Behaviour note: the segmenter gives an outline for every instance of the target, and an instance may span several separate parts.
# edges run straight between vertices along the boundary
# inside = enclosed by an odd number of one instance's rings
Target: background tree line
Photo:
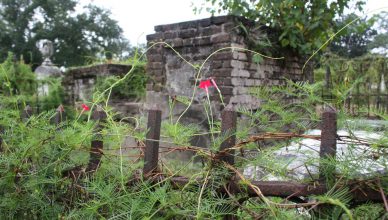
[[[225,11],[231,14],[245,17],[249,19],[259,21],[262,26],[270,27],[278,33],[276,36],[270,36],[266,39],[256,39],[256,44],[270,52],[274,53],[282,48],[288,48],[301,56],[309,56],[344,26],[349,25],[346,29],[339,32],[329,45],[331,51],[341,56],[350,58],[360,56],[378,47],[383,53],[388,48],[387,35],[387,21],[388,13],[384,12],[374,16],[359,18],[355,12],[362,12],[366,0],[338,0],[332,1],[322,0],[314,1],[296,0],[282,1],[260,0],[203,0],[211,5],[207,10],[213,13]],[[35,66],[40,64],[42,60],[36,44],[40,39],[48,39],[54,42],[56,51],[52,61],[59,66],[73,66],[82,65],[91,61],[97,56],[104,57],[114,56],[121,58],[131,50],[128,40],[123,37],[123,31],[115,20],[111,19],[111,11],[92,5],[85,6],[82,11],[76,10],[79,0],[0,0],[0,61],[5,61],[8,52],[12,52],[18,59],[23,58],[26,62]],[[200,8],[193,9],[198,12]],[[345,13],[350,11],[355,13]]]
[[[8,52],[14,53],[17,59],[22,59],[34,67],[38,65],[42,62],[41,54],[36,46],[37,42],[42,39],[46,39],[50,40],[54,43],[55,51],[52,61],[59,66],[72,66],[83,65],[89,62],[97,56],[110,56],[122,57],[125,52],[129,51],[130,47],[128,40],[123,37],[123,29],[119,27],[118,22],[111,18],[111,11],[89,4],[81,10],[76,10],[79,0],[0,0],[0,58],[3,62],[7,57]]]
[[[195,12],[199,12],[204,9],[213,14],[224,12],[234,15],[241,16],[258,22],[258,29],[263,27],[270,28],[276,33],[275,36],[268,36],[268,39],[254,39],[256,45],[260,49],[270,53],[275,53],[283,48],[287,48],[300,56],[309,56],[319,49],[329,39],[333,38],[328,45],[322,49],[328,49],[332,52],[343,57],[350,58],[364,55],[375,48],[388,49],[387,34],[388,27],[387,24],[388,12],[383,12],[377,15],[366,17],[365,14],[362,18],[358,14],[364,13],[365,0],[336,0],[332,1],[322,0],[291,0],[283,1],[261,0],[204,0],[210,7],[201,6],[193,8]],[[249,36],[249,29],[247,33]]]

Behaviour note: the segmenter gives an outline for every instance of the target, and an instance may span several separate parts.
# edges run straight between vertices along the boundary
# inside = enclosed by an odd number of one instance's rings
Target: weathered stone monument
[[[98,77],[103,77],[112,76],[123,77],[131,69],[131,65],[115,64],[99,64],[97,65],[87,66],[69,69],[69,70],[65,72],[64,77],[62,83],[63,84],[66,96],[65,99],[65,103],[73,105],[76,105],[80,103],[84,103],[88,101],[92,101],[92,97],[97,80]],[[110,105],[117,111],[122,114],[123,117],[132,116],[140,113],[143,103],[138,102],[133,99],[118,99],[117,97],[111,96],[109,102]]]
[[[38,81],[39,80],[43,80],[49,77],[60,77],[62,73],[58,67],[53,64],[50,58],[53,54],[54,51],[53,44],[50,40],[41,40],[36,45],[39,49],[43,57],[43,61],[41,65],[36,68],[34,72],[36,73]],[[38,94],[41,96],[46,96],[48,93],[48,85],[44,83],[38,87]]]
[[[250,88],[257,86],[269,86],[285,84],[286,80],[303,81],[309,79],[311,72],[301,70],[305,62],[297,57],[289,56],[279,60],[264,58],[259,62],[255,62],[254,53],[248,51],[250,43],[247,36],[243,34],[240,27],[243,25],[249,28],[254,27],[254,23],[245,19],[234,16],[220,16],[205,19],[155,26],[155,33],[147,36],[148,46],[152,48],[147,51],[147,73],[150,78],[147,89],[145,109],[161,109],[164,117],[179,118],[182,124],[197,124],[203,132],[209,130],[208,120],[204,106],[208,103],[206,91],[199,88],[200,80],[214,80],[218,86],[222,97],[214,86],[208,89],[213,118],[218,119],[223,108],[227,107],[236,110],[240,107],[253,110],[258,109],[261,101],[249,93]],[[195,135],[191,141],[192,146],[209,146],[209,137],[205,135]],[[189,109],[186,105],[178,101],[174,103],[174,108],[170,111],[171,103],[178,97],[184,97],[188,100],[193,99]],[[225,105],[221,104],[221,96]]]
[[[287,78],[294,81],[308,80],[312,74],[309,70],[302,71],[304,61],[297,57],[291,56],[279,60],[264,58],[258,63],[253,60],[254,54],[248,51],[248,38],[241,31],[241,24],[251,28],[255,24],[242,18],[234,16],[221,16],[199,20],[155,26],[155,33],[147,36],[148,46],[153,46],[147,53],[148,62],[147,71],[151,79],[147,87],[147,99],[146,108],[160,108],[164,112],[168,112],[168,97],[184,96],[191,97],[194,87],[198,87],[200,80],[212,78],[217,83],[222,95],[225,105],[234,108],[240,106],[250,109],[258,109],[261,101],[249,94],[249,88],[263,85],[268,86],[284,84]],[[194,95],[194,101],[191,108],[194,112],[187,112],[188,117],[200,117],[204,109],[199,107],[206,97],[205,92],[198,89]],[[224,107],[221,103],[218,92],[212,88],[208,91],[216,114]],[[174,114],[180,114],[184,108],[178,107]],[[167,45],[157,42],[165,42],[173,47],[173,49]],[[197,67],[202,66],[201,70],[194,68],[191,64]],[[200,111],[194,111],[197,107]]]

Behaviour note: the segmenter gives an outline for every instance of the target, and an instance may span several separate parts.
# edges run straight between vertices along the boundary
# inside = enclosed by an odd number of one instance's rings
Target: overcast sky
[[[154,32],[153,27],[157,25],[173,23],[209,17],[211,15],[204,12],[199,15],[195,15],[193,12],[192,2],[196,2],[195,5],[198,5],[204,2],[203,0],[80,0],[84,4],[92,3],[111,10],[114,19],[118,21],[120,26],[123,28],[125,37],[129,39],[132,45],[136,45],[139,43],[146,43],[145,36]],[[388,11],[388,0],[368,0],[365,13],[377,12],[383,10]]]

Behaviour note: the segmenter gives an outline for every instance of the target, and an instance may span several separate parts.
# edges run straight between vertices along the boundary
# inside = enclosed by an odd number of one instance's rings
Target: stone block
[[[264,65],[262,66],[264,70],[270,72],[270,73],[274,72],[274,66],[272,65]]]
[[[182,54],[195,54],[199,53],[199,47],[184,47],[186,48],[182,48]]]
[[[222,23],[222,28],[224,32],[229,33],[231,33],[235,31],[239,28],[239,25],[237,23],[233,22],[228,22],[223,24]]]
[[[231,60],[230,63],[231,67],[240,69],[244,69],[246,62],[241,61],[237,60]]]
[[[279,65],[277,62],[279,61],[277,60],[266,58],[264,58],[264,64],[267,65]]]
[[[287,59],[291,61],[299,62],[302,61],[302,60],[295,56],[293,57],[288,57]]]
[[[191,38],[187,39],[183,39],[182,46],[193,46],[194,44],[193,43],[193,39]]]
[[[303,75],[294,75],[294,80],[299,81],[303,81],[304,78]]]
[[[151,62],[153,63],[149,63],[148,66],[152,69],[163,69],[164,67],[163,63],[161,62]]]
[[[254,82],[254,86],[259,86],[263,85],[262,79],[255,79]]]
[[[230,16],[226,15],[227,16],[223,16],[211,17],[210,19],[212,24],[220,25],[221,24],[225,23],[229,21],[233,21],[234,16]]]
[[[162,69],[149,69],[147,72],[151,75],[157,76],[161,76],[164,75],[164,70]]]
[[[229,60],[233,59],[233,53],[229,51],[228,52],[226,51],[221,51],[223,52],[219,52],[213,55],[212,58],[214,60]]]
[[[213,25],[208,27],[202,28],[199,30],[199,34],[203,36],[212,36],[210,35],[218,34],[222,32],[222,30],[221,26],[219,26]]]
[[[295,69],[293,68],[284,68],[280,71],[278,72],[282,72],[282,76],[289,75],[294,75],[295,73]]]
[[[215,60],[211,62],[211,68],[214,69],[219,69],[223,67],[223,62],[221,61]]]
[[[277,86],[282,84],[282,80],[277,79],[275,80],[271,80],[271,84],[275,86]]]
[[[249,68],[249,70],[258,70],[259,67],[260,69],[260,64],[252,63],[250,63]]]
[[[197,30],[195,29],[183,29],[185,30],[180,30],[182,31],[178,32],[178,37],[182,38],[183,39],[189,38],[193,38],[197,36]]]
[[[169,59],[169,61],[167,63],[167,67],[169,70],[172,69],[177,69],[181,68],[181,60],[177,58],[178,59]]]
[[[163,87],[161,83],[155,83],[153,87],[153,91],[157,92],[161,92],[163,89]]]
[[[214,79],[217,85],[220,86],[232,86],[232,83],[231,78],[219,77],[214,77]]]
[[[154,31],[157,32],[162,32],[163,30],[163,26],[165,25],[156,25],[158,26],[154,26]]]
[[[211,36],[211,38],[210,39],[212,43],[216,44],[220,43],[224,43],[231,42],[231,38],[230,34],[220,34],[216,35]]]
[[[228,52],[230,51],[232,53],[236,52],[230,49],[230,44],[231,46],[230,42],[227,42],[225,43],[212,44],[213,50],[216,51],[214,50],[219,50],[223,52]],[[220,50],[221,49],[223,50]]]
[[[203,46],[210,45],[211,43],[210,37],[208,36],[204,37],[198,37],[193,39],[193,43],[194,45]]]
[[[153,84],[154,83],[150,82],[146,84],[146,91],[152,91],[153,89]]]
[[[222,99],[226,106],[227,105],[228,105],[232,96],[233,95],[222,95]],[[218,94],[215,94],[211,96],[210,99],[212,101],[221,102],[221,98],[220,97]]]
[[[220,68],[222,69],[217,69],[212,71],[212,76],[219,77],[230,77],[231,75],[232,69],[228,68]]]
[[[230,102],[231,96],[224,96],[222,98],[224,103],[226,104],[224,105],[228,105]]]
[[[298,75],[302,75],[303,74],[302,69],[294,69],[294,74]]]
[[[256,74],[258,72],[254,70],[248,70],[250,74],[250,78],[255,79],[257,79],[258,78]]]
[[[200,27],[207,27],[211,25],[211,21],[210,18],[204,18],[206,19],[202,19],[198,21]]]
[[[245,43],[239,43],[233,42],[229,45],[234,48],[232,49],[240,52],[245,52],[244,49],[247,49],[247,45],[246,47]],[[232,34],[231,36],[234,38],[234,37]]]
[[[174,30],[178,28],[179,27],[179,23],[177,23],[175,24],[159,25],[154,27],[155,32],[164,32]]]
[[[147,58],[148,62],[163,62],[163,57],[159,54],[147,54]]]
[[[262,78],[268,78],[269,79],[270,78],[272,73],[268,72],[270,71],[264,70],[264,77]]]
[[[246,41],[246,38],[244,36],[240,35],[233,35],[232,42],[238,44],[242,44],[244,45]]]
[[[175,48],[176,47],[182,47],[183,45],[183,40],[180,38],[176,38],[172,40],[171,45],[171,46]]]
[[[146,70],[149,74],[150,73],[153,71],[152,67],[152,63],[150,62],[148,62],[146,66]]]
[[[154,45],[155,44],[151,44],[147,47],[151,47],[147,52],[147,54],[161,54],[163,51],[163,46],[162,48],[160,44]]]
[[[240,104],[247,103],[249,101],[249,97],[248,99],[247,95],[236,95],[232,97],[231,96],[230,103],[233,104]]]
[[[303,65],[300,65],[300,64],[296,62],[292,62],[290,65],[290,67],[294,68],[299,69],[303,67]]]
[[[273,65],[273,67],[272,65],[273,71],[280,72],[284,72],[281,67],[277,65]]]
[[[273,75],[269,78],[274,79],[278,79],[282,77],[282,73],[277,71],[273,71],[272,74]]]
[[[234,90],[232,86],[219,86],[219,88],[221,92],[222,95],[233,95],[233,92]]]
[[[196,20],[194,21],[189,21],[178,23],[180,28],[182,29],[197,28],[198,24],[198,21]]]
[[[253,79],[245,79],[245,81],[244,85],[247,86],[252,87],[250,86],[255,86],[255,80]]]
[[[264,71],[266,70],[260,69],[256,72],[256,75],[254,76],[258,76],[254,78],[263,79],[267,76],[268,72]]]
[[[233,87],[233,95],[240,95],[247,94],[248,92],[248,88],[246,87]]]
[[[240,78],[231,78],[231,84],[234,86],[244,86],[245,84],[245,83],[244,79]]]
[[[163,114],[168,115],[168,96],[159,92],[151,91],[147,91],[146,94],[146,99],[145,106],[144,106],[146,110],[151,109],[158,109],[162,110]]]
[[[201,60],[206,60],[204,59],[208,58],[208,54],[198,53],[194,55],[193,54],[192,59],[196,61]]]
[[[251,76],[252,78],[261,79],[266,77],[265,71],[261,68],[258,68],[255,72],[254,70],[252,75],[251,73]]]
[[[222,62],[222,67],[225,68],[233,68],[231,64],[231,60],[225,60],[223,61]]]
[[[237,52],[233,54],[233,59],[234,59],[242,61],[247,61],[247,59],[248,61],[247,56],[245,52]]]
[[[233,69],[233,72],[232,70],[231,76],[236,77],[242,77],[246,78],[250,77],[250,75],[249,71],[242,69]]]
[[[163,75],[159,76],[154,76],[153,78],[154,82],[159,83],[164,83],[165,82],[165,78],[167,78]]]
[[[173,40],[174,39],[168,39],[164,40],[165,43],[171,45]],[[167,47],[166,45],[165,47]]]
[[[171,39],[179,37],[178,36],[178,32],[174,31],[168,31],[170,32],[165,32],[164,35],[165,40],[166,39]]]
[[[161,32],[156,32],[158,33],[151,34],[146,36],[146,40],[149,41],[159,41],[163,40],[164,36],[165,35]]]

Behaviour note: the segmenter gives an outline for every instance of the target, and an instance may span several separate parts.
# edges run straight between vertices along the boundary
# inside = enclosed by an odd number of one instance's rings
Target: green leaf
[[[290,43],[290,41],[288,39],[284,38],[281,40],[281,45],[284,47],[288,46]]]
[[[257,54],[256,53],[253,57],[253,62],[257,64],[259,64],[264,60],[262,56]]]

